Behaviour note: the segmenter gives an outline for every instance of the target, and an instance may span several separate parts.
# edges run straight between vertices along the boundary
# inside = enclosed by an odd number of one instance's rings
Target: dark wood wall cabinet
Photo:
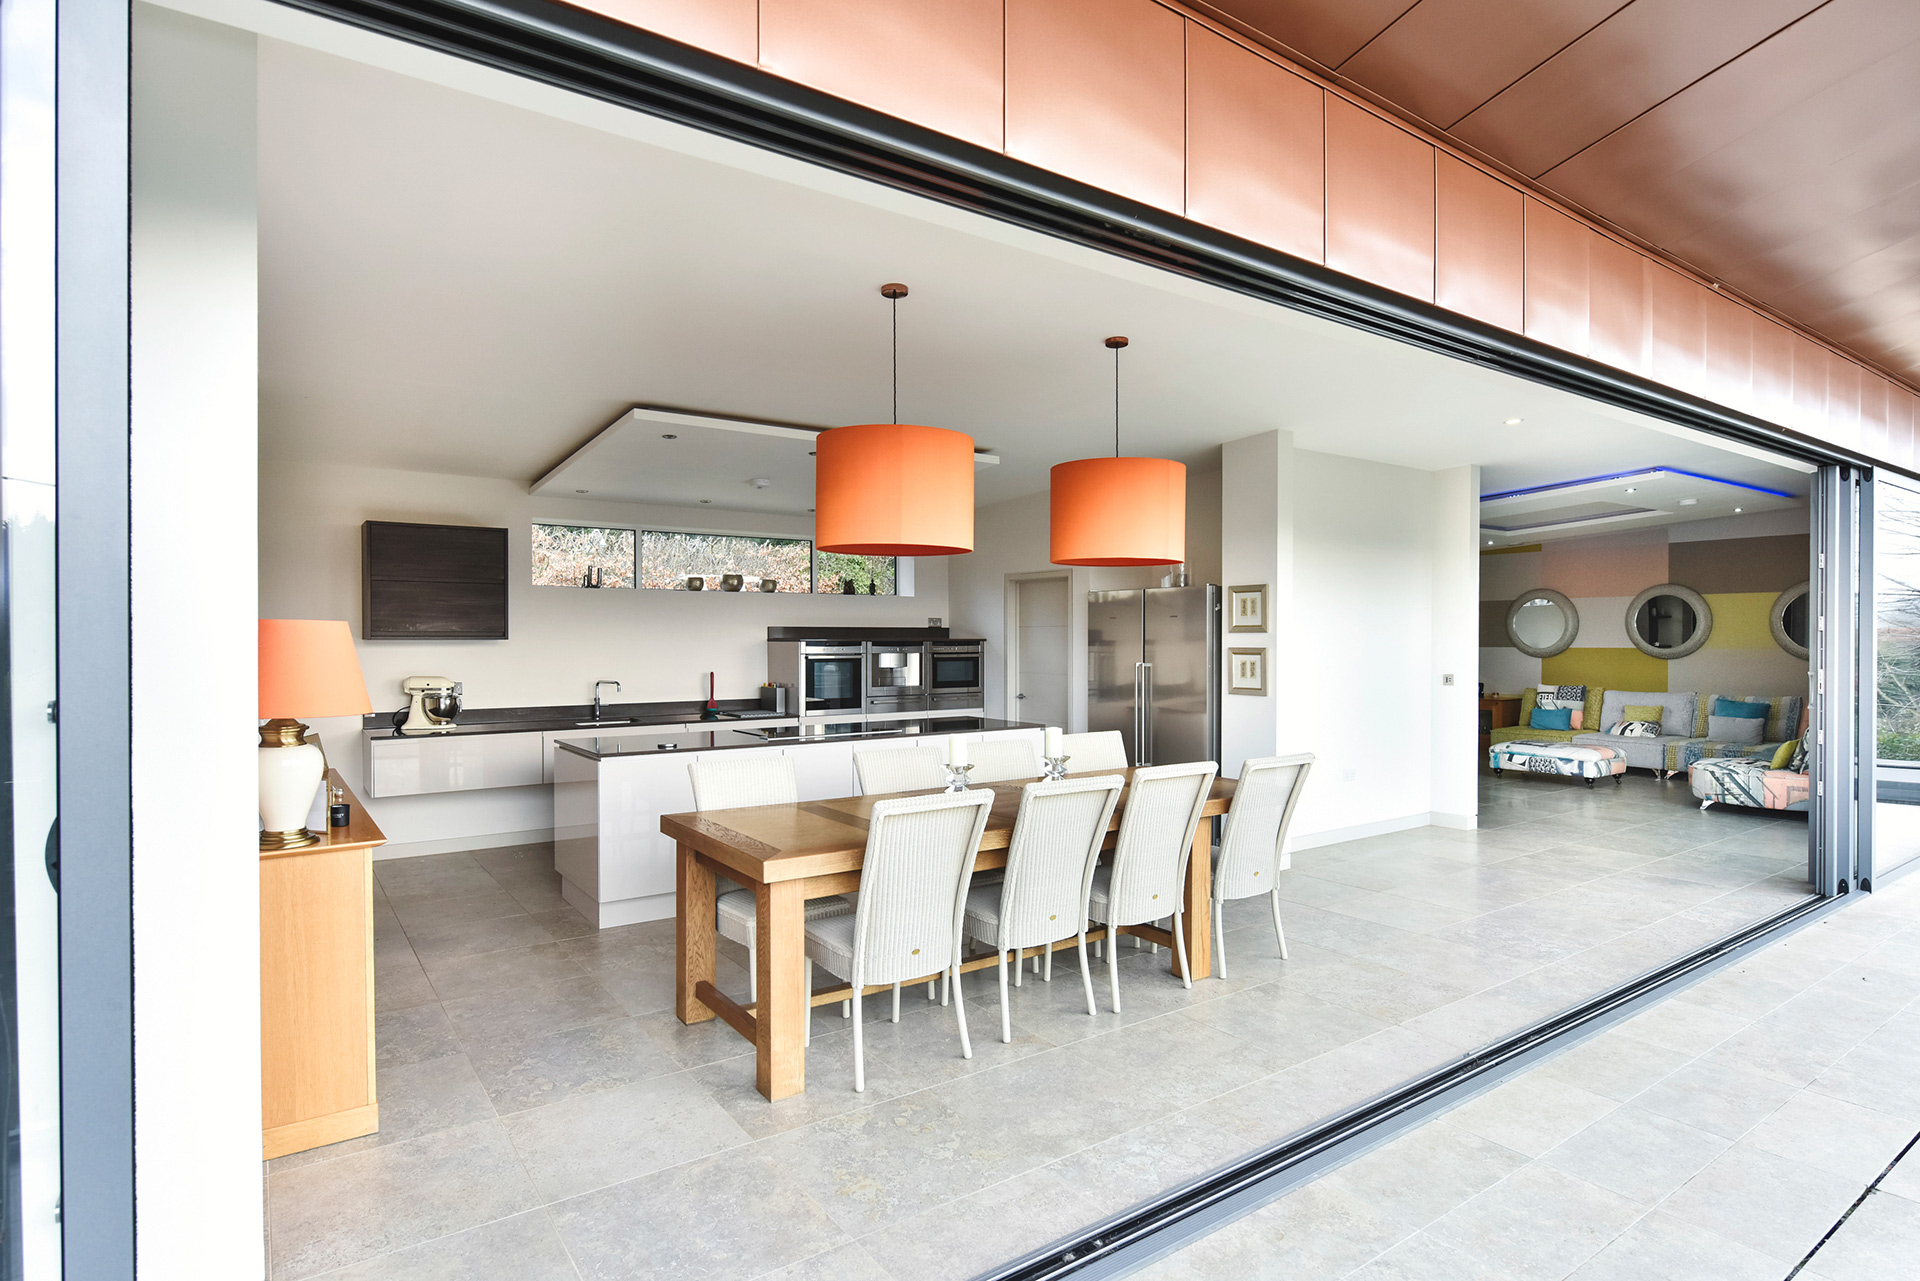
[[[507,528],[367,521],[363,525],[363,639],[504,639],[508,637]]]

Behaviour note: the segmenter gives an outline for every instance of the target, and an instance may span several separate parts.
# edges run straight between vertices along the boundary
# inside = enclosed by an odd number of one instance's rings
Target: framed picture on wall
[[[1227,604],[1228,630],[1232,632],[1264,632],[1268,630],[1267,617],[1267,585],[1262,585],[1229,586]]]
[[[1264,696],[1268,693],[1267,670],[1267,648],[1229,648],[1228,693],[1233,694]]]

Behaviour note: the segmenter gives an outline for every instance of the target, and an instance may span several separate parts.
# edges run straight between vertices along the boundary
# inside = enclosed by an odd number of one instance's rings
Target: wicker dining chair
[[[1219,767],[1213,762],[1137,768],[1132,775],[1112,862],[1090,867],[1084,893],[1088,918],[1109,926],[1107,957],[1114,1013],[1121,1012],[1118,975],[1119,949],[1113,945],[1113,931],[1124,926],[1143,924],[1171,916],[1173,937],[1184,986],[1191,988],[1191,975],[1182,930],[1185,880],[1192,842]]]
[[[1047,946],[1075,936],[1089,1014],[1097,1013],[1087,957],[1084,893],[1091,865],[1096,862],[1125,781],[1120,775],[1029,783],[1024,789],[1010,841],[1004,878],[1000,885],[974,885],[968,897],[963,930],[970,936],[994,947],[997,953],[1003,1043],[1012,1041],[1006,955],[1036,946]],[[1021,967],[1016,959],[1016,982]]]
[[[1033,781],[1041,776],[1038,753],[1027,739],[1010,738],[972,742],[966,745],[973,768],[968,775],[968,785],[1007,781]]]
[[[1246,761],[1225,822],[1221,843],[1213,857],[1212,909],[1216,938],[1216,967],[1220,978],[1227,976],[1223,902],[1268,894],[1280,957],[1288,958],[1278,891],[1278,873],[1290,869],[1291,861],[1285,845],[1288,829],[1315,757],[1311,752]]]
[[[1101,731],[1062,735],[1062,751],[1068,758],[1067,769],[1073,773],[1125,769],[1133,764],[1127,753],[1123,736],[1119,731]]]
[[[861,796],[940,788],[946,785],[945,763],[941,754],[932,747],[913,747],[856,751],[853,758]]]
[[[733,753],[716,753],[693,758],[688,766],[696,810],[702,811],[797,803],[798,791],[792,760],[783,753],[776,755]],[[757,903],[753,891],[716,874],[716,932],[748,949],[749,1000],[757,1002]],[[853,896],[835,895],[806,900],[805,911],[808,920],[853,913]]]
[[[893,984],[893,1021],[898,1022],[900,983],[941,971],[957,987],[963,938],[962,921],[979,846],[995,795],[988,789],[878,801],[871,810],[856,913],[807,922],[805,929],[806,1021],[810,1034],[814,964],[851,983],[856,1092],[865,1089],[861,1001],[865,986]],[[963,995],[952,1000],[964,1057],[972,1058]]]

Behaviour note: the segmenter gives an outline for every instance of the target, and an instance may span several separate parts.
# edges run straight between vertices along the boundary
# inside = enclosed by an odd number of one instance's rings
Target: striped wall
[[[1908,470],[1920,468],[1914,388],[1607,231],[1537,189],[1507,177],[1172,0],[574,0],[577,5],[1142,203],[1555,346]]]
[[[1781,512],[1761,517],[1735,535],[1721,520],[1481,552],[1480,679],[1488,693],[1515,694],[1538,683],[1598,685],[1610,689],[1780,695],[1805,692],[1809,664],[1782,651],[1772,637],[1769,619],[1778,593],[1809,578],[1805,512]],[[1625,613],[1633,598],[1647,587],[1670,582],[1693,588],[1706,599],[1713,613],[1713,630],[1706,645],[1688,657],[1666,660],[1642,654],[1628,639]],[[1509,644],[1504,621],[1511,601],[1527,590],[1545,586],[1571,597],[1581,617],[1576,643],[1560,655],[1545,659],[1528,657]]]

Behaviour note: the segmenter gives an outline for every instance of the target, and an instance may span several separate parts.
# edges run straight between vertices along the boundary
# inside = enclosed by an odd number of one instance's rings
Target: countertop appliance
[[[1088,593],[1088,731],[1119,730],[1131,761],[1138,766],[1219,760],[1221,673],[1220,588],[1210,584],[1180,588],[1154,588]]]
[[[448,678],[436,676],[412,676],[403,681],[403,691],[411,698],[405,721],[397,727],[407,733],[443,732],[451,728],[460,709],[462,685]]]
[[[926,711],[928,707],[928,691],[924,676],[926,652],[925,642],[892,642],[866,641],[864,710],[870,714]]]

